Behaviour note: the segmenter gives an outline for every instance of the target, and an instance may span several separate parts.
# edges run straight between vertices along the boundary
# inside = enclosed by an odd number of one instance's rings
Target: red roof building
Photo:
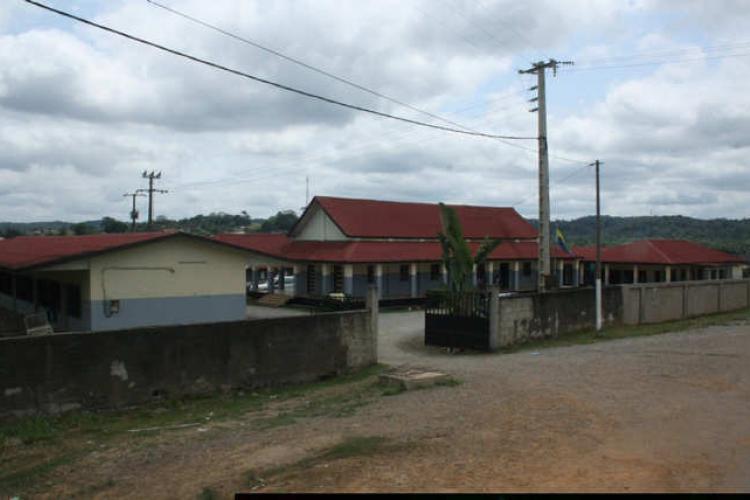
[[[446,278],[438,235],[442,229],[439,204],[354,199],[319,196],[312,200],[294,227],[286,234],[233,234],[217,235],[217,240],[254,252],[256,256],[248,263],[251,269],[250,282],[255,289],[272,290],[275,282],[280,288],[291,279],[295,295],[322,295],[333,292],[363,297],[369,284],[378,284],[384,297],[419,297],[428,290],[442,286]],[[512,208],[453,205],[461,223],[464,235],[475,253],[484,239],[499,239],[503,242],[491,254],[486,264],[476,270],[475,281],[479,284],[494,282],[509,290],[528,290],[536,287],[537,230]],[[575,286],[577,278],[577,257],[555,246],[552,255],[560,284]],[[284,274],[286,279],[272,278]]]
[[[173,231],[163,232],[89,235],[83,236],[23,236],[0,241],[0,306],[17,314],[45,314],[55,331],[95,331],[116,330],[147,326],[241,320],[246,318],[246,299],[245,270],[248,251],[213,239]]]
[[[742,278],[743,269],[747,264],[746,259],[687,240],[649,239],[613,246],[603,247],[601,251],[601,260],[603,264],[604,282],[610,284],[713,279]],[[592,246],[587,247],[575,247],[571,250],[587,264],[595,262],[597,250]]]

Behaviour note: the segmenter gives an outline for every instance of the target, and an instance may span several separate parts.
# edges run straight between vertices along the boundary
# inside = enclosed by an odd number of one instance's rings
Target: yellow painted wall
[[[103,300],[241,294],[245,294],[245,269],[247,258],[246,252],[181,236],[107,253],[90,259],[90,295],[92,300]]]

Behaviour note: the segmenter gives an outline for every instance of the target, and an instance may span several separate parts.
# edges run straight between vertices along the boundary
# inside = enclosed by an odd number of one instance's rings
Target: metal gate
[[[489,294],[480,292],[468,292],[458,295],[445,292],[430,292],[427,296],[425,310],[425,345],[458,348],[469,348],[481,350],[490,350],[489,339]]]

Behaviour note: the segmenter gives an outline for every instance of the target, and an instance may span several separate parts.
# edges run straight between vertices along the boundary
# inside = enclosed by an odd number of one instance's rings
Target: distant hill
[[[713,219],[707,220],[681,216],[660,216],[622,217],[602,216],[602,236],[604,244],[619,244],[641,239],[652,238],[687,239],[733,253],[750,257],[750,219]],[[296,213],[285,211],[268,218],[251,218],[245,214],[237,215],[216,213],[177,220],[159,218],[155,223],[155,229],[180,229],[200,234],[213,234],[240,230],[269,232],[287,230],[297,219]],[[552,226],[553,236],[556,226],[561,229],[569,245],[592,245],[595,240],[595,217],[589,216],[576,219],[553,221]],[[60,221],[25,223],[0,222],[0,236],[10,229],[26,234],[33,234],[35,230],[72,231],[76,223]],[[85,222],[89,232],[100,232],[104,230],[103,220]],[[145,224],[139,223],[138,230],[145,230]],[[536,226],[537,220],[529,219]]]
[[[618,244],[643,239],[656,238],[693,240],[714,248],[750,257],[750,219],[711,219],[707,220],[681,216],[660,216],[622,217],[602,216],[602,239],[604,244]],[[561,229],[569,245],[589,245],[595,243],[595,216],[589,216],[571,220],[552,221],[553,236],[556,226]],[[537,225],[537,220],[531,220],[532,224]]]
[[[292,211],[282,211],[268,218],[252,218],[245,213],[239,214],[213,213],[206,215],[201,214],[188,218],[174,220],[161,216],[156,218],[153,225],[153,230],[177,229],[197,234],[208,235],[226,232],[242,231],[253,232],[265,232],[286,231],[297,221],[297,215]],[[105,217],[100,220],[78,222],[54,221],[25,223],[7,222],[0,222],[0,236],[10,237],[20,235],[47,234],[89,234],[105,232],[124,232],[129,230],[130,225],[129,221],[119,221],[109,217]],[[147,231],[146,222],[139,222],[136,227],[136,231]]]

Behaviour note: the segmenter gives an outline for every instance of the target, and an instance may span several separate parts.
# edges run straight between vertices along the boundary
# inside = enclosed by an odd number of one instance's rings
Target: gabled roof
[[[345,235],[355,238],[425,238],[434,239],[442,229],[439,204],[383,201],[316,196],[305,211],[306,214],[315,203],[322,208]],[[449,205],[457,211],[466,239],[498,238],[509,239],[528,239],[537,237],[537,230],[511,207],[487,207],[460,205]],[[293,234],[297,225],[289,233]]]
[[[247,234],[224,234],[215,236],[217,240],[281,260],[304,262],[359,263],[422,262],[439,262],[442,257],[442,247],[437,241],[304,241],[294,240],[284,235]],[[532,241],[504,242],[491,253],[490,260],[533,260],[537,258],[537,243]],[[568,254],[558,247],[552,246],[552,256],[556,258],[571,259],[575,258],[572,254]],[[479,249],[481,242],[469,242],[473,253]]]
[[[176,231],[105,234],[74,236],[21,236],[0,241],[0,268],[15,270],[20,270],[50,265],[66,261],[78,259],[181,235],[215,244],[220,243],[213,239]]]
[[[718,250],[693,242],[685,240],[653,239],[651,240],[642,240],[617,246],[603,247],[601,253],[602,262],[617,263],[674,265],[701,264],[722,264],[747,262],[744,258]],[[573,252],[587,261],[593,261],[596,257],[594,246],[588,247],[573,247]]]

